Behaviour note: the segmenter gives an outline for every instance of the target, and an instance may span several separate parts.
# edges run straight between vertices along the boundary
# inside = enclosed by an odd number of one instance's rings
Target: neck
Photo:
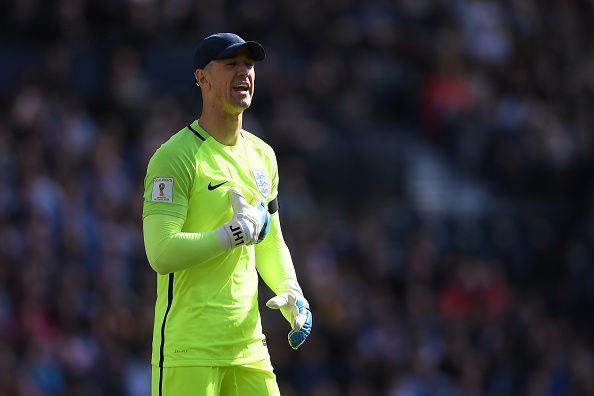
[[[209,108],[205,106],[203,109],[199,122],[200,126],[219,142],[226,145],[232,146],[236,144],[239,138],[242,127],[242,113],[237,114],[233,114],[222,111],[219,109]]]

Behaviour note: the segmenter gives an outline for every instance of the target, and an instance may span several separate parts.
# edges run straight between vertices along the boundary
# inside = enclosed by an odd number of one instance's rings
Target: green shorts
[[[162,368],[152,365],[152,377],[151,396],[242,396],[246,395],[255,396],[279,396],[280,392],[276,381],[276,377],[269,359],[266,359],[256,364],[237,366],[209,367],[168,367]]]

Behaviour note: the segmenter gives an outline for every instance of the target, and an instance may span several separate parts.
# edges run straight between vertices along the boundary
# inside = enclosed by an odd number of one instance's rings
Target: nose
[[[241,76],[245,76],[248,74],[249,68],[247,64],[242,62],[241,61],[238,65],[238,74]]]

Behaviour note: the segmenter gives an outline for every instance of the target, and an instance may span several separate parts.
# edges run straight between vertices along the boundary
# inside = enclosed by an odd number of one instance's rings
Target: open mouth
[[[247,93],[249,92],[249,84],[247,83],[238,83],[233,86],[233,89],[238,92]]]

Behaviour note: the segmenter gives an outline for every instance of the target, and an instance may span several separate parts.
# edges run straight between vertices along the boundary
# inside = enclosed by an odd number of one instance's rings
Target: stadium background
[[[245,116],[245,127],[266,139],[277,150],[281,175],[282,224],[305,292],[314,310],[315,330],[303,348],[294,353],[286,344],[287,326],[280,315],[263,310],[263,323],[283,395],[494,396],[498,395],[573,396],[594,394],[594,4],[585,0],[401,0],[199,1],[184,0],[23,0],[1,2],[0,22],[0,395],[147,395],[149,383],[149,353],[156,279],[144,256],[140,221],[142,181],[147,160],[158,144],[197,116],[201,97],[192,82],[191,55],[197,40],[215,31],[231,31],[263,43],[268,56],[258,67],[254,104]],[[261,301],[271,293],[263,287]]]

